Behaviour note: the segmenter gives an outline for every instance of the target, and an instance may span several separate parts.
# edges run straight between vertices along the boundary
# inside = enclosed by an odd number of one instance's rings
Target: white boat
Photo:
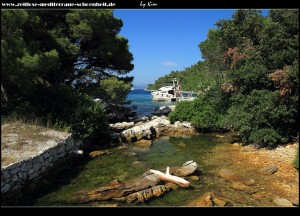
[[[180,86],[176,78],[172,80],[172,84],[174,85],[164,86],[158,89],[160,90],[155,90],[151,91],[152,96],[154,101],[177,101],[177,100],[180,96]]]
[[[162,86],[164,87],[159,88],[159,90],[150,90],[154,101],[170,102],[175,101],[192,101],[197,97],[193,97],[193,93],[192,91],[184,92],[181,90],[181,86],[175,77],[172,81],[172,85]],[[183,96],[187,94],[189,96]]]

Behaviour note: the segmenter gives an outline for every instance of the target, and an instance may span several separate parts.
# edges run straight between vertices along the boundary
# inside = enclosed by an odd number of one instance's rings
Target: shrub
[[[268,146],[273,147],[279,142],[281,137],[274,129],[270,128],[262,128],[264,129],[260,129],[254,130],[252,131],[249,137],[249,141],[252,143],[256,144],[260,147]]]
[[[191,102],[187,101],[183,101],[178,103],[177,104],[175,110],[168,115],[170,116],[168,116],[171,123],[173,123],[176,121],[188,121],[190,122],[195,113],[194,104],[196,103],[193,101]]]
[[[201,112],[198,112],[193,116],[192,121],[191,123],[199,129],[201,130],[208,131],[217,130],[220,126],[219,124],[218,126],[218,121],[220,117],[220,116],[212,106],[208,104],[206,104],[200,109],[202,109]]]
[[[107,131],[108,127],[106,119],[105,111],[102,105],[93,101],[90,97],[86,95],[82,95],[79,99],[77,103],[75,112],[72,115],[72,119],[70,123],[71,127],[71,131],[75,137],[85,140],[88,139],[92,140],[101,138]]]
[[[292,129],[290,125],[294,124],[295,120],[293,116],[295,115],[296,111],[294,108],[288,106],[283,102],[281,100],[277,91],[272,92],[267,90],[254,90],[248,95],[238,94],[232,99],[233,101],[232,105],[229,109],[226,119],[227,124],[229,125],[234,129],[238,131],[244,143],[249,143],[254,142],[264,146],[266,145],[273,146],[281,142],[287,142],[292,139]]]

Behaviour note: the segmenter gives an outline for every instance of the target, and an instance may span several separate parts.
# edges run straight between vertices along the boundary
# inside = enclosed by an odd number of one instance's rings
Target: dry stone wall
[[[40,180],[44,173],[48,171],[60,162],[70,159],[70,157],[77,155],[82,147],[82,142],[74,139],[71,135],[63,140],[57,142],[57,144],[50,148],[45,150],[39,154],[19,162],[13,163],[1,168],[1,187],[2,205],[6,203],[15,203],[23,197],[24,193],[28,193],[28,185],[34,185]]]

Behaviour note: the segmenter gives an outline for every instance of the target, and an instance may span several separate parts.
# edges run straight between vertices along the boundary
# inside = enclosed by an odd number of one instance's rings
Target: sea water
[[[152,98],[151,91],[147,91],[143,89],[133,89],[135,90],[131,90],[127,98],[128,101],[131,101],[131,105],[135,105],[137,109],[133,110],[139,115],[151,115],[157,107],[170,105],[174,105],[177,103],[175,102],[161,102],[153,101]]]

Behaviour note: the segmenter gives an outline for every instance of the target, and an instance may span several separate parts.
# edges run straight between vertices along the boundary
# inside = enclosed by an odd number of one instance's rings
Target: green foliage
[[[225,63],[223,50],[220,38],[221,38],[221,31],[218,29],[210,29],[208,32],[207,36],[207,40],[206,40],[202,42],[197,46],[199,47],[202,54],[202,58],[206,59],[205,60],[204,65],[205,63],[205,68],[207,72],[207,76],[211,77],[215,82],[219,84],[225,81],[226,81],[226,76],[224,72],[227,68],[227,66]]]
[[[100,103],[95,103],[88,95],[84,95],[77,101],[76,108],[72,115],[72,119],[70,119],[71,131],[73,132],[74,136],[83,139],[83,140],[88,139],[90,140],[98,138],[103,138],[107,131],[108,126],[106,119],[105,111],[103,107]]]
[[[155,84],[149,84],[147,88],[148,89],[153,90],[158,89],[163,86],[170,85],[170,82],[175,78],[180,82],[181,88],[184,91],[188,91],[201,92],[205,91],[208,87],[214,85],[215,81],[214,77],[213,77],[209,75],[210,71],[208,70],[203,62],[198,62],[197,64],[193,65],[190,67],[186,68],[182,71],[173,71],[169,74],[159,78],[159,79],[155,80]]]
[[[100,83],[101,90],[100,94],[102,93],[101,97],[106,103],[111,104],[122,104],[124,103],[129,92],[131,88],[131,85],[122,80],[120,80],[115,77],[113,77],[103,80],[101,80]]]
[[[243,64],[238,68],[233,70],[228,71],[228,76],[233,86],[235,86],[239,92],[244,93],[249,93],[251,90],[256,89],[268,89],[272,85],[271,80],[268,76],[268,71],[263,62],[263,60],[261,56],[257,53],[253,51],[247,55],[250,55],[245,59]]]
[[[171,123],[174,123],[176,121],[191,121],[195,113],[194,104],[194,102],[184,101],[177,103],[175,110],[171,112],[168,116],[169,119]]]
[[[261,147],[264,146],[268,146],[273,147],[280,142],[280,139],[281,137],[274,129],[270,128],[263,128],[261,129],[254,130],[250,133],[249,140],[250,142],[256,144]]]
[[[60,10],[56,11],[38,10],[4,10],[1,17],[1,91],[4,97],[1,96],[1,108],[5,117],[16,114],[25,118],[35,117],[56,127],[69,127],[75,135],[83,139],[100,137],[105,133],[107,125],[105,115],[106,110],[101,105],[94,102],[91,97],[101,97],[107,104],[116,103],[125,104],[126,95],[129,91],[133,78],[124,76],[132,70],[134,65],[132,64],[133,56],[129,51],[128,40],[118,35],[123,24],[121,20],[114,17],[112,10]],[[114,81],[109,77],[115,77]]]
[[[299,59],[299,10],[271,10],[267,18],[264,23],[264,27],[262,31],[259,35],[259,39],[260,43],[259,47],[258,47],[268,69],[271,70],[283,68],[286,65],[291,65],[295,60]]]
[[[195,69],[196,79],[189,70],[173,72],[157,80],[154,86],[159,87],[165,79],[182,77],[182,86],[186,87],[190,83],[202,81],[206,79],[211,87],[211,91],[201,91],[199,87],[195,90],[201,93],[198,99],[188,104],[179,103],[174,112],[169,115],[172,122],[185,120],[189,121],[201,130],[216,130],[233,129],[239,133],[242,143],[254,143],[258,146],[273,146],[290,141],[296,136],[299,130],[299,23],[299,10],[291,10],[282,9],[270,11],[267,17],[263,17],[259,10],[238,10],[233,14],[231,19],[221,20],[216,23],[218,29],[210,29],[206,40],[198,44],[205,61],[197,63],[201,67],[191,66]]]
[[[191,123],[198,128],[205,131],[217,131],[220,127],[220,125],[218,123],[220,116],[213,107],[209,104],[203,104],[203,106],[201,106],[201,111],[202,112],[197,112],[193,118],[192,119]],[[196,107],[199,109],[200,107]]]
[[[222,114],[227,110],[226,107],[229,103],[229,99],[228,95],[222,93],[222,91],[218,88],[213,88],[203,96],[199,95],[197,99],[191,102],[181,102],[177,104],[175,110],[169,114],[169,118],[171,122],[180,121],[187,121],[191,122],[194,126],[200,130],[205,131],[215,131],[213,130],[220,131],[227,130],[224,124],[224,117]]]
[[[297,111],[283,103],[280,99],[277,91],[259,90],[254,90],[248,95],[239,94],[232,98],[233,102],[231,107],[228,110],[228,116],[226,117],[226,121],[231,127],[239,132],[241,137],[245,143],[258,142],[258,144],[262,146],[269,145],[274,145],[280,142],[286,142],[292,139],[293,129],[290,125],[295,125],[295,120],[293,117]],[[270,136],[268,136],[267,132],[270,132]]]

